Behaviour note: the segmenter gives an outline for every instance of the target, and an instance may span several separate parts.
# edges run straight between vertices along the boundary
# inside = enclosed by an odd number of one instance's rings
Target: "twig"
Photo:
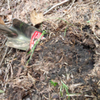
[[[1,66],[4,59],[7,53],[8,48],[7,46],[3,57],[0,63],[0,67]]]
[[[72,97],[75,96],[83,96],[80,94],[68,94],[70,95],[65,95],[68,96]],[[90,95],[84,95],[85,97],[89,97],[94,98],[96,96]]]
[[[90,37],[93,41],[96,47],[96,48],[100,46],[99,45],[95,39],[87,32],[85,32],[89,37],[90,35]],[[95,33],[94,35],[96,36]]]
[[[7,40],[7,39],[6,37],[2,43],[2,47],[1,45],[0,49],[5,48],[3,47],[6,45],[4,45]],[[2,50],[0,50],[0,51],[1,51]]]
[[[9,0],[7,0],[8,4],[8,8],[10,11],[10,4]]]
[[[12,22],[7,22],[4,24],[9,25],[7,24],[12,24]]]
[[[100,53],[95,50],[95,54],[100,55]]]
[[[76,0],[72,0],[72,2],[71,6],[67,9],[70,10],[70,8],[74,5],[75,1]]]
[[[49,98],[47,98],[44,94],[43,97],[47,100],[49,100]]]
[[[94,33],[95,37],[100,41],[99,37],[97,36],[95,32]]]
[[[11,48],[8,52],[7,54],[10,54],[11,53],[13,48]]]
[[[2,43],[3,46],[7,40],[7,36]]]
[[[71,9],[75,2],[75,0],[72,0],[72,3],[67,10],[68,11]],[[67,13],[68,12],[64,13],[61,17],[61,18],[67,14]]]
[[[66,0],[64,1],[63,1],[53,6],[48,10],[43,13],[43,15],[47,14],[49,12],[54,9],[54,8],[63,4],[69,1],[70,0]]]
[[[3,90],[6,91],[8,78],[9,78],[9,71],[11,67],[11,63],[8,63],[6,69],[5,70],[4,81],[3,88],[4,86]]]

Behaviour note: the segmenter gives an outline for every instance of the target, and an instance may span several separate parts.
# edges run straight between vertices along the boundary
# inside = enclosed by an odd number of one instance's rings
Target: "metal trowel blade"
[[[36,28],[32,26],[27,24],[27,23],[22,22],[22,21],[17,19],[13,19],[13,27],[23,33],[23,35],[27,36],[26,37],[31,39],[32,33],[34,33],[36,31],[42,32]]]
[[[8,38],[7,42],[6,43],[7,46],[18,49],[26,51],[29,49],[30,40],[26,40],[28,41],[16,38],[12,39],[14,38]]]
[[[13,19],[13,26],[9,28],[14,32],[18,34],[18,36],[16,38],[8,37],[8,39],[6,43],[7,46],[15,48],[22,50],[26,50],[25,51],[29,49],[30,45],[30,42],[32,34],[36,31],[40,31],[39,32],[41,31],[36,28],[21,21],[17,19]]]
[[[8,39],[6,43],[7,46],[9,46],[9,47],[13,47],[13,48],[20,49],[20,50],[24,50],[27,51],[29,49],[30,41],[31,40],[31,35],[30,35],[30,37],[27,37],[27,35],[26,35],[27,33],[26,33],[27,32],[27,28],[32,26],[31,26],[17,19],[13,19],[13,26],[9,28],[13,31],[16,32],[18,35],[16,38],[8,37]],[[26,34],[25,33],[26,33]],[[31,33],[30,33],[31,34]]]

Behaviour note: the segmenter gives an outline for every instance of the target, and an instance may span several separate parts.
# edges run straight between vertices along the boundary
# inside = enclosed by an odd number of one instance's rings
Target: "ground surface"
[[[29,57],[28,52],[23,51],[5,46],[6,37],[0,33],[0,61],[1,59],[0,66],[0,90],[2,90],[5,92],[0,94],[0,100],[100,100],[100,63],[99,58],[100,60],[100,45],[100,41],[99,37],[100,33],[100,0],[84,0],[70,1],[56,7],[47,13],[46,13],[52,6],[56,5],[60,2],[63,2],[63,0],[11,0],[13,1],[7,0],[8,1],[1,0],[0,5],[0,14],[6,24],[9,26],[12,24],[12,18],[20,19],[26,23],[31,24],[30,17],[30,13],[34,8],[38,12],[44,13],[44,17],[45,19],[42,23],[39,29],[43,30],[47,30],[48,34],[46,36],[46,40],[41,41],[36,48],[31,60],[26,67],[26,63]],[[63,89],[61,91],[61,87],[65,85],[64,84],[68,87],[67,90]],[[54,84],[56,81],[57,85],[55,87]],[[51,79],[53,81],[50,83]]]

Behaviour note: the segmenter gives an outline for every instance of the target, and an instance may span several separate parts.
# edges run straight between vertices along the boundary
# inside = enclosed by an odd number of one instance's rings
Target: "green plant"
[[[58,85],[58,83],[56,82],[52,82],[54,81],[50,80],[51,85],[55,86],[54,87]]]
[[[70,98],[68,90],[68,86],[67,85],[62,82],[64,81],[61,81],[60,92],[61,96],[63,96],[63,91],[65,90],[68,95],[68,100],[70,100]]]
[[[0,93],[4,93],[4,91],[2,90],[0,90]]]
[[[31,53],[30,58],[28,60],[26,64],[27,65],[31,59],[35,49],[37,45],[40,41],[42,36],[45,34],[47,34],[46,31],[43,31],[40,37],[36,42],[33,47],[28,53],[28,54]]]
[[[68,24],[69,24],[65,19],[59,18],[57,18],[67,23]]]
[[[75,26],[72,24],[68,23],[65,19],[59,18],[58,19],[63,21],[67,23],[68,26],[66,27],[64,33],[64,38],[66,36],[66,32],[69,26]]]
[[[20,26],[20,31],[23,25],[23,23],[21,23]]]
[[[55,18],[56,20],[61,20],[67,23],[68,27],[67,26],[64,32],[64,38],[66,36],[66,32],[69,26],[74,26],[74,24],[72,24],[68,23],[65,19],[59,18]],[[44,21],[51,20],[49,18]],[[54,18],[53,18],[53,19],[54,19]]]
[[[90,23],[90,20],[88,20],[87,23]]]
[[[66,32],[68,28],[67,26],[64,32],[64,38],[66,36]]]

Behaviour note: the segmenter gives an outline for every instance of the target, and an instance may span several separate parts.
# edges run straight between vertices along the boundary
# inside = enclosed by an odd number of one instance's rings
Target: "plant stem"
[[[48,34],[44,31],[43,31],[40,37],[36,42],[33,47],[32,50],[29,51],[29,53],[32,52],[29,59],[28,60],[26,64],[27,66],[28,64],[31,59],[35,49],[37,45],[41,39],[41,38],[44,34]]]

